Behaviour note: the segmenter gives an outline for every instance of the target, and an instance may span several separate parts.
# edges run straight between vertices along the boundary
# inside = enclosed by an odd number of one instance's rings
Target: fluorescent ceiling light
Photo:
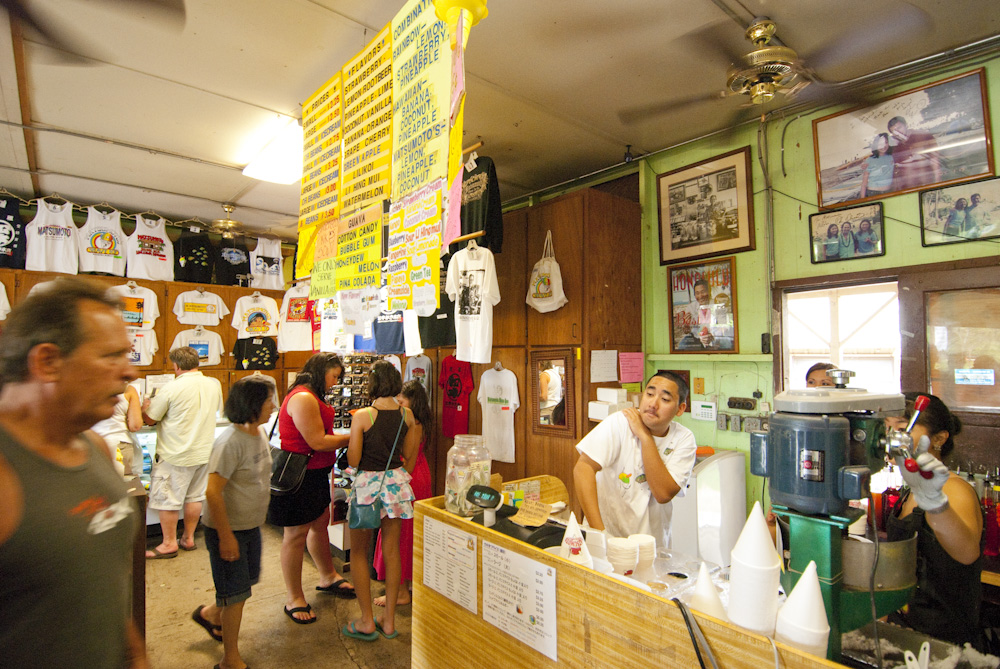
[[[274,138],[243,170],[243,174],[249,177],[265,181],[283,184],[290,184],[301,180],[303,159],[303,135],[302,126],[294,120],[280,130]]]

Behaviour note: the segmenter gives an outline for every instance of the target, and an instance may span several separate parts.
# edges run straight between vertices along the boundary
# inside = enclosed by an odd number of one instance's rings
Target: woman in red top
[[[297,624],[315,623],[316,618],[305,598],[301,581],[303,555],[306,547],[321,575],[317,590],[342,597],[355,597],[353,587],[334,568],[329,545],[328,531],[331,497],[330,474],[336,458],[336,449],[348,446],[349,435],[330,435],[336,411],[322,401],[329,389],[338,383],[343,372],[343,365],[337,354],[319,353],[310,358],[296,377],[280,409],[278,421],[282,450],[303,453],[313,452],[304,480],[296,494],[271,497],[268,514],[268,522],[285,528],[281,549],[281,563],[287,594],[284,612]]]

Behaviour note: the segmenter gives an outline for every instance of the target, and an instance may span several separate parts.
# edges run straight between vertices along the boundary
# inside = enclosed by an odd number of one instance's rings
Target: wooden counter
[[[698,661],[679,609],[674,603],[476,524],[445,511],[443,496],[416,503],[413,555],[412,666],[417,668],[524,666],[538,667],[677,666],[698,666]],[[555,568],[558,663],[487,622],[483,617],[482,553],[484,540]],[[423,584],[424,549],[424,522],[430,518],[474,535],[477,543],[477,614]],[[773,646],[768,639],[699,613],[696,617],[718,661],[726,669],[774,666]],[[842,666],[778,643],[781,666],[789,669]],[[542,502],[567,501],[566,487],[552,476],[533,477],[542,482]]]

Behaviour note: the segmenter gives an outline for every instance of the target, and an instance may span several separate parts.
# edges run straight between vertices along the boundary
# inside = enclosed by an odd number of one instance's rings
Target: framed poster
[[[811,242],[811,262],[815,264],[866,257],[881,256],[885,254],[885,242],[882,209],[882,202],[833,211],[814,214],[809,217],[809,223]]]
[[[710,257],[754,249],[755,245],[750,158],[750,147],[743,148],[658,176],[657,181],[661,265]]]
[[[669,271],[669,289],[671,321],[670,353],[738,353],[737,303],[735,285],[735,258],[731,256],[712,261],[670,266]]]
[[[1000,177],[920,192],[921,243],[925,247],[1000,237]]]
[[[813,128],[819,204],[821,208],[840,206],[993,175],[994,169],[984,71],[980,69],[898,94],[869,107],[840,112],[813,121]]]

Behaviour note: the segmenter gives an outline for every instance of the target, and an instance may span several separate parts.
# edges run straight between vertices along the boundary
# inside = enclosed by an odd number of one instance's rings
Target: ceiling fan
[[[222,205],[225,212],[225,217],[220,219],[215,219],[211,225],[211,232],[221,235],[224,239],[232,239],[238,234],[244,234],[243,222],[231,219],[231,215],[235,208],[234,204],[226,203]]]

